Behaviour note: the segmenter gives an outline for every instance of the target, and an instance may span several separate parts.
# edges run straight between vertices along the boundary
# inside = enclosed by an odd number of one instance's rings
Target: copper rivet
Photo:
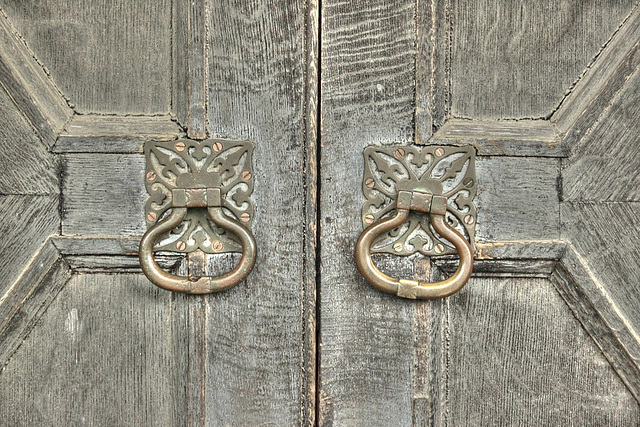
[[[401,148],[399,148],[395,151],[394,156],[397,158],[402,158],[405,154],[405,150]]]
[[[374,219],[374,216],[371,214],[366,214],[364,217],[364,222],[368,224],[369,224],[373,223]]]
[[[179,241],[176,244],[176,248],[179,250],[185,250],[186,246],[185,242]]]
[[[464,222],[469,225],[473,224],[474,222],[474,217],[470,215],[466,215],[464,218]]]
[[[394,250],[397,252],[398,252],[402,251],[403,247],[402,243],[397,243],[393,245]]]
[[[441,157],[444,153],[444,149],[443,149],[439,147],[439,148],[436,149],[434,153],[437,157]]]
[[[219,142],[215,142],[212,146],[213,151],[216,152],[216,153],[221,151],[222,149],[223,148],[221,143]]]
[[[214,241],[212,245],[213,250],[217,252],[221,251],[223,248],[223,244],[219,241]]]
[[[147,216],[148,221],[154,221],[158,218],[157,217],[156,213],[152,212],[150,212]]]
[[[371,188],[373,187],[375,183],[373,179],[372,178],[368,178],[365,182],[366,187]]]
[[[437,254],[441,254],[444,250],[444,246],[440,243],[436,245],[434,249]]]
[[[242,172],[242,179],[246,181],[250,180],[251,178],[251,173],[247,171],[243,171],[245,172]]]
[[[250,220],[250,216],[247,212],[241,214],[240,218],[242,222],[248,222]]]
[[[149,181],[154,181],[156,178],[156,173],[152,171],[149,171],[146,176]]]
[[[185,143],[181,141],[180,141],[175,144],[175,149],[180,152],[185,150]]]

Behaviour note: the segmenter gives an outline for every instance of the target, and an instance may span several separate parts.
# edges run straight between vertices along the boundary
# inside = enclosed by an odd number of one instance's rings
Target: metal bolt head
[[[178,241],[176,244],[176,248],[181,251],[185,250],[186,249],[186,245],[185,242],[181,241]]]
[[[435,156],[440,157],[444,154],[444,149],[440,147],[438,147],[437,149],[436,147],[435,153],[434,151]]]
[[[365,186],[369,188],[373,188],[375,184],[375,182],[372,178],[368,178],[365,182]]]
[[[440,243],[439,243],[435,246],[434,251],[438,254],[440,254],[444,252],[444,246]]]
[[[471,215],[466,215],[464,218],[464,222],[469,225],[473,224],[475,220],[473,216]]]
[[[223,147],[221,143],[220,142],[216,142],[212,144],[212,147],[213,151],[217,153],[221,151]]]
[[[219,241],[214,241],[212,245],[212,249],[217,252],[220,252],[223,248],[223,244]]]
[[[243,171],[241,175],[243,180],[245,181],[249,181],[250,180],[252,176],[250,172],[246,171]]]
[[[146,174],[147,181],[154,181],[156,178],[156,173],[153,171],[151,171]]]
[[[398,252],[402,251],[403,247],[402,243],[396,243],[393,245],[393,249],[397,252]]]
[[[405,150],[403,148],[399,148],[395,151],[394,156],[399,159],[405,156]]]
[[[180,141],[178,141],[175,145],[175,147],[176,151],[180,152],[184,151],[185,147],[186,147],[184,142]]]
[[[151,222],[155,221],[157,218],[157,214],[154,212],[150,212],[147,216],[147,220]]]
[[[245,212],[240,215],[240,219],[241,221],[246,223],[247,222],[250,220],[250,216],[249,214]]]
[[[370,224],[373,223],[374,219],[374,216],[371,214],[366,214],[364,217],[364,221],[366,224]]]

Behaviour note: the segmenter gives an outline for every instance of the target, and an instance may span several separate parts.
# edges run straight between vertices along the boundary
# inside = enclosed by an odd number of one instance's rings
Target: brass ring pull
[[[251,232],[238,222],[227,216],[220,205],[219,189],[208,189],[209,201],[206,205],[209,218],[217,225],[235,234],[240,240],[242,248],[242,256],[236,267],[229,272],[221,276],[213,277],[205,276],[195,279],[175,275],[162,270],[153,258],[153,247],[156,240],[164,233],[179,225],[183,220],[189,207],[204,207],[200,204],[176,203],[179,198],[174,195],[174,204],[170,215],[147,230],[140,242],[139,257],[142,270],[152,283],[167,290],[192,294],[204,294],[222,291],[235,285],[246,278],[255,265],[257,250],[255,240]],[[185,206],[175,206],[181,204]]]
[[[445,218],[447,199],[443,197],[414,191],[398,191],[397,211],[395,216],[380,220],[367,227],[360,236],[356,244],[355,257],[358,268],[367,281],[379,290],[409,299],[433,299],[447,297],[459,291],[467,282],[471,276],[473,264],[473,256],[471,246],[463,236],[447,224]],[[445,280],[434,283],[423,283],[415,280],[395,279],[381,272],[373,263],[371,256],[371,247],[376,237],[401,225],[408,217],[410,210],[416,210],[430,214],[432,226],[439,235],[452,243],[458,252],[460,259],[459,265],[455,273]]]

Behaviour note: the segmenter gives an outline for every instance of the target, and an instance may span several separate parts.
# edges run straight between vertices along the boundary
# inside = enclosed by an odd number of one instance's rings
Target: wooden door
[[[1,114],[0,251],[0,424],[7,425],[594,425],[639,425],[639,341],[637,337],[640,276],[638,138],[640,12],[633,1],[435,1],[302,2],[160,1],[0,1],[0,108]],[[474,276],[460,293],[439,301],[409,301],[378,292],[360,277],[353,259],[354,244],[361,230],[363,151],[367,145],[470,144],[477,148],[478,209]],[[145,228],[144,143],[184,137],[250,139],[255,145],[254,234],[260,251],[255,269],[244,283],[219,294],[192,297],[155,288],[140,272],[136,247]],[[410,257],[378,256],[376,261],[386,272],[434,281],[450,269],[451,261]],[[231,268],[238,255],[209,256],[208,268],[212,274]],[[184,258],[159,258],[166,269],[186,270]]]

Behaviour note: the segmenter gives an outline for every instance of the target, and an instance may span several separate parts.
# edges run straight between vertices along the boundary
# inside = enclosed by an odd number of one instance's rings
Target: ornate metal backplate
[[[222,203],[225,213],[238,220],[250,229],[254,214],[254,208],[250,198],[254,185],[252,166],[253,144],[249,141],[239,141],[211,139],[202,141],[183,139],[177,141],[157,142],[148,141],[144,148],[146,162],[145,185],[149,198],[145,205],[145,215],[148,228],[167,215],[172,203],[172,188],[220,188]],[[187,253],[200,249],[206,253],[241,252],[240,244],[235,236],[216,226],[208,219],[206,208],[190,208],[182,224],[159,239],[154,249]]]
[[[391,146],[385,147],[369,146],[364,151],[364,168],[363,191],[366,198],[362,211],[362,219],[364,227],[394,212],[396,205],[396,197],[399,190],[422,191],[447,197],[448,201],[446,218],[448,223],[468,239],[473,249],[476,217],[476,209],[473,201],[476,195],[477,187],[475,171],[475,149],[470,146],[438,146]],[[373,253],[390,253],[398,255],[411,255],[418,252],[428,256],[451,254],[457,253],[452,244],[439,236],[431,226],[428,214],[411,211],[408,220],[401,226],[378,238],[371,248]]]

